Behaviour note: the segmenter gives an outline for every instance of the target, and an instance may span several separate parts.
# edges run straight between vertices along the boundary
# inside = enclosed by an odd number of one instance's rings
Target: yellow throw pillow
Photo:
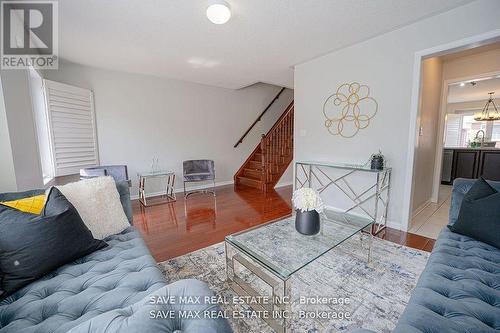
[[[10,201],[4,202],[0,202],[2,204],[14,208],[23,212],[39,215],[41,212],[44,206],[46,198],[44,194],[35,196],[24,198],[17,200]]]

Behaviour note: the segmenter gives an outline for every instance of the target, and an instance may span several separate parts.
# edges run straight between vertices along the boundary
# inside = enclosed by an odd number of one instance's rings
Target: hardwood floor
[[[215,198],[208,194],[195,194],[184,200],[182,193],[178,193],[178,199],[175,203],[157,205],[145,208],[136,200],[132,202],[134,217],[134,225],[140,231],[155,259],[159,262],[194,251],[201,248],[223,241],[225,236],[248,228],[263,223],[291,214],[291,204],[292,186],[286,186],[264,194],[258,190],[251,188],[242,188],[235,190],[233,185],[229,185],[216,188],[217,195]],[[433,250],[434,240],[418,235],[403,232],[388,228],[377,236],[399,244],[427,251]]]

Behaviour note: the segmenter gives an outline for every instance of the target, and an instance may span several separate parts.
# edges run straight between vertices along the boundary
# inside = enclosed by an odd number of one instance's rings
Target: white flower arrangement
[[[305,187],[294,191],[292,199],[295,208],[303,212],[315,210],[319,213],[323,210],[323,202],[317,191],[311,188]]]

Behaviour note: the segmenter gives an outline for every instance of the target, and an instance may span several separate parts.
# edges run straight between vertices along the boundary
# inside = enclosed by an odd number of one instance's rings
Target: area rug
[[[291,278],[291,292],[294,297],[304,296],[312,300],[316,299],[341,300],[333,303],[308,305],[300,304],[297,300],[292,306],[292,311],[297,317],[291,320],[291,332],[341,332],[361,327],[380,332],[389,332],[393,330],[409,299],[412,290],[427,261],[429,253],[410,248],[376,238],[373,239],[371,263],[367,263],[366,258],[352,251],[359,243],[359,238],[354,237],[340,246],[332,250],[304,268]],[[235,294],[226,281],[224,243],[214,245],[158,264],[169,282],[187,278],[194,278],[204,281],[220,296],[231,299]],[[261,318],[252,318],[230,318],[229,321],[235,332],[274,332]],[[222,308],[228,312],[245,310],[246,306],[234,304],[222,304]],[[302,316],[297,316],[303,309]]]

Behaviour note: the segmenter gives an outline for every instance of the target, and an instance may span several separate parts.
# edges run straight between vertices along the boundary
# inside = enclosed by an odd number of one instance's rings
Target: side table
[[[143,172],[138,172],[139,182],[139,200],[142,205],[146,207],[151,206],[147,204],[147,196],[145,191],[146,179],[155,179],[162,178],[166,180],[166,191],[165,198],[167,199],[160,202],[156,202],[155,204],[167,203],[176,201],[176,197],[174,189],[175,179],[175,173],[171,171],[161,170],[163,171]]]

